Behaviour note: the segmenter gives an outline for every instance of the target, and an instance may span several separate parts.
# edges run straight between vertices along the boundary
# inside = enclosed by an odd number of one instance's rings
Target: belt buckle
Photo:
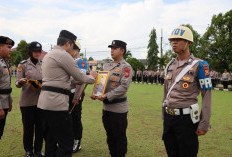
[[[175,114],[175,110],[171,108],[167,108],[167,113],[173,116],[177,115]]]

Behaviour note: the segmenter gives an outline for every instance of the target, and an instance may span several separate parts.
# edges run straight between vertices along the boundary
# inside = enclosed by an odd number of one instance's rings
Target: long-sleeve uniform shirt
[[[185,62],[181,62],[176,59],[175,59],[173,63],[169,66],[167,75],[165,76],[164,93],[163,102],[165,102],[167,106],[167,107],[175,109],[183,108],[187,108],[191,106],[189,105],[196,104],[198,101],[197,97],[201,91],[202,99],[202,105],[200,123],[199,121],[198,129],[208,131],[208,130],[210,126],[211,106],[211,89],[212,87],[208,63],[205,61],[198,60],[200,61],[194,65],[181,79],[174,87],[171,92],[168,98],[166,98],[166,96],[170,88],[178,75],[187,65],[192,64],[193,61],[197,59],[192,54]],[[163,112],[165,112],[164,109]]]
[[[110,103],[111,102],[114,101],[113,100],[127,97],[127,92],[130,84],[132,80],[132,69],[130,65],[123,59],[118,63],[108,63],[104,65],[104,71],[110,71],[110,73],[108,81],[105,92],[105,94]],[[125,101],[123,102],[111,104],[104,104],[103,106],[103,110],[108,111],[119,113],[123,113],[128,112],[128,101]]]
[[[42,67],[42,78],[43,86],[50,86],[60,88],[67,90],[71,90],[70,84],[71,84],[70,80],[70,76],[71,76],[77,81],[81,83],[93,83],[96,81],[95,80],[92,76],[88,76],[82,73],[75,63],[73,58],[72,57],[72,56],[59,46],[55,46],[52,51],[45,56],[43,60]],[[69,105],[68,101],[70,96],[60,93],[42,90],[38,101],[38,108],[40,108],[44,110],[59,111],[68,111]]]
[[[34,88],[31,86],[25,83],[22,85],[18,83],[21,78],[25,78],[35,80],[42,80],[42,72],[41,67],[42,63],[40,60],[35,66],[31,61],[29,57],[27,60],[21,61],[19,65],[18,64],[17,72],[16,81],[15,83],[16,87],[21,88],[22,86],[22,91],[20,95],[19,105],[22,107],[33,106],[37,105],[38,100],[40,92],[40,88]]]
[[[0,57],[0,90],[11,89],[11,77],[8,64],[5,61],[5,60]],[[7,109],[9,108],[9,104],[13,101],[10,94],[0,94],[0,109]]]

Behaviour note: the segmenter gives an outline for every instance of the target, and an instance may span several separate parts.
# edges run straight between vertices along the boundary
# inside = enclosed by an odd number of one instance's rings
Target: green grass
[[[127,157],[163,157],[167,156],[164,146],[162,139],[161,141],[162,133],[161,106],[161,102],[163,95],[163,86],[142,84],[131,84],[128,94],[129,104],[128,122],[129,122],[127,131],[128,143],[128,150]],[[213,91],[213,102],[212,107],[211,130],[206,135],[199,138],[200,142],[199,157],[232,157],[232,92]],[[109,153],[106,141],[106,136],[101,119],[102,113],[102,103],[98,101],[92,101],[89,97],[92,90],[93,86],[89,85],[86,90],[86,96],[83,105],[83,110],[82,119],[84,128],[83,132],[82,149],[81,151],[73,155],[73,157],[109,157]],[[20,89],[16,89],[13,83],[13,91],[12,95],[14,100],[13,109],[11,113],[9,113],[3,137],[0,143],[0,157],[23,157],[25,153],[23,148],[22,139],[22,119],[18,104],[20,92]],[[199,97],[200,102],[201,104],[201,97]]]

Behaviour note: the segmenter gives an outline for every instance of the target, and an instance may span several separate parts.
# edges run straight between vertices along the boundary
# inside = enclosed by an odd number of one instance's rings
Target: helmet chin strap
[[[186,49],[188,42],[187,40],[184,48],[184,49],[181,50],[181,54],[182,52],[183,54]]]

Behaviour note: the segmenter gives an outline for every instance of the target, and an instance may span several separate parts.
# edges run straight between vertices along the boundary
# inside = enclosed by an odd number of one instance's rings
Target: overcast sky
[[[55,45],[60,30],[65,29],[70,31],[77,35],[82,47],[82,53],[86,48],[87,59],[91,56],[95,59],[103,59],[110,56],[110,50],[108,47],[112,40],[117,39],[127,42],[127,48],[132,52],[132,56],[136,58],[143,59],[147,56],[147,47],[149,39],[149,35],[153,27],[157,30],[157,43],[160,44],[161,29],[163,29],[164,43],[163,48],[166,50],[170,48],[167,38],[173,29],[181,24],[191,24],[196,31],[202,35],[206,30],[211,21],[212,16],[219,13],[224,13],[230,10],[232,5],[232,0],[144,0],[85,0],[81,1],[75,0],[0,0],[0,35],[8,36],[14,40],[17,45],[20,40],[26,40],[27,42],[36,41],[42,43],[44,51],[50,51],[50,45]]]

